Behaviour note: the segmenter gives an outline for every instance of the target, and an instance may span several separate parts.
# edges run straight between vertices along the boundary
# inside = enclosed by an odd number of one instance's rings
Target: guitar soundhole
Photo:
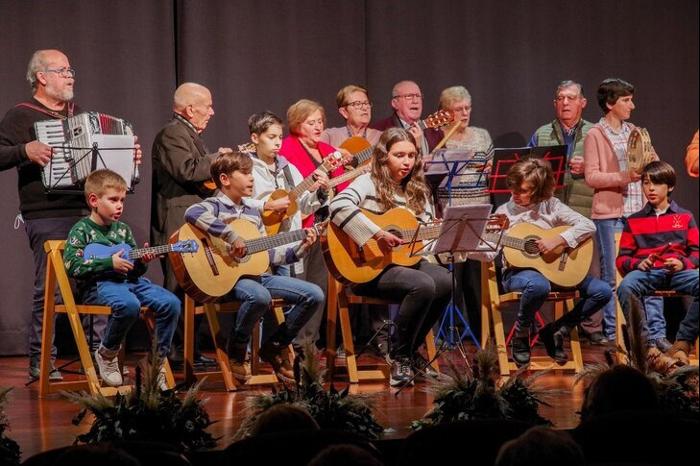
[[[540,252],[536,242],[539,238],[530,238],[532,239],[527,239],[524,244],[524,252],[529,256],[539,256]]]

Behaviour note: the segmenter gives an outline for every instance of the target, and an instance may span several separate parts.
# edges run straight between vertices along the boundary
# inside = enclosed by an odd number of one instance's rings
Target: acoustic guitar
[[[367,140],[359,136],[355,136],[347,139],[339,146],[352,154],[357,162],[356,165],[359,166],[368,162],[371,158],[374,148]],[[449,124],[453,121],[453,116],[451,112],[444,110],[439,110],[431,114],[424,119],[417,122],[417,126],[424,130],[428,128],[436,129]]]
[[[265,210],[262,215],[262,220],[268,235],[273,235],[278,233],[284,220],[292,217],[298,210],[298,205],[297,201],[316,181],[313,173],[308,176],[295,187],[288,191],[284,189],[278,189],[272,192],[263,193],[258,196],[258,200],[264,198],[269,195],[268,199],[273,200],[289,197],[290,203],[285,211],[279,211]],[[328,174],[338,168],[342,161],[342,155],[339,151],[335,151],[327,156],[319,167]]]
[[[105,258],[110,257],[119,252],[123,251],[122,257],[131,262],[148,254],[159,255],[170,253],[177,253],[181,254],[198,252],[198,244],[193,241],[178,241],[170,244],[141,248],[132,248],[129,244],[123,243],[109,246],[97,243],[90,243],[84,248],[83,257],[85,260],[99,258]]]
[[[247,251],[244,257],[236,259],[229,255],[226,242],[220,238],[210,235],[196,227],[186,223],[170,237],[170,242],[193,241],[199,246],[196,254],[180,255],[169,255],[176,279],[181,287],[196,301],[202,303],[212,301],[228,293],[242,276],[258,276],[267,271],[270,265],[268,250],[287,244],[302,240],[307,236],[304,229],[281,233],[273,236],[262,236],[254,224],[244,219],[235,219],[230,222],[232,227],[244,241]],[[318,234],[322,228],[322,224],[314,226]]]
[[[358,246],[341,228],[331,223],[325,236],[321,237],[321,243],[325,261],[330,272],[340,281],[346,283],[366,283],[377,277],[387,266],[392,265],[412,266],[419,262],[422,256],[417,254],[422,250],[423,245],[422,241],[437,238],[440,231],[440,224],[421,225],[411,211],[402,207],[397,207],[379,215],[361,209],[362,213],[381,228],[403,239],[408,243],[394,248],[386,254],[380,249],[376,240],[372,238],[362,246]]]
[[[539,239],[546,239],[558,236],[571,227],[566,225],[545,229],[529,223],[520,223],[513,226],[502,236],[498,233],[487,233],[486,238],[490,241],[497,242],[499,237],[505,259],[511,266],[519,268],[532,268],[541,273],[552,283],[561,287],[570,288],[577,286],[585,278],[589,271],[593,254],[593,242],[592,237],[586,238],[575,248],[561,246],[546,254],[540,252],[536,243]]]

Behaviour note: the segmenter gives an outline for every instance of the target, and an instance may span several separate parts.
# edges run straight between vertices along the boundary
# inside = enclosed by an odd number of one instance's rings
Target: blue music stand
[[[447,192],[448,204],[444,221],[461,219],[463,231],[470,220],[486,222],[491,209],[491,205],[470,205],[455,207],[451,206],[452,200],[453,181],[465,168],[477,165],[484,166],[487,162],[486,157],[480,157],[479,153],[458,151],[441,151],[436,153],[432,160],[426,163],[426,177],[435,194],[439,188]],[[467,249],[455,249],[458,245],[453,243],[450,247],[439,253],[448,253],[450,257],[449,269],[452,273],[452,299],[444,311],[436,337],[436,341],[440,339],[450,348],[458,348],[464,357],[466,354],[462,345],[463,340],[467,337],[480,349],[480,344],[473,332],[469,323],[455,303],[456,289],[456,279],[454,271],[455,253],[472,251],[476,250],[476,244]],[[476,188],[480,184],[481,176],[474,183],[466,188]],[[480,231],[472,231],[472,237],[480,237],[483,231],[482,227]],[[459,331],[456,324],[461,324],[463,330]],[[442,230],[446,232],[454,226]],[[448,219],[449,214],[455,215]],[[435,195],[437,204],[439,199]]]

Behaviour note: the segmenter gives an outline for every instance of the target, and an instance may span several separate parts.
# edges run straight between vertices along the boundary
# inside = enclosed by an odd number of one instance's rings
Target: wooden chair
[[[336,367],[337,344],[336,339],[337,321],[340,317],[342,343],[344,348],[346,359],[346,365],[350,383],[356,383],[367,380],[385,380],[389,378],[389,367],[384,363],[373,368],[358,368],[357,354],[355,350],[349,311],[349,304],[387,305],[398,304],[394,301],[355,295],[350,288],[342,284],[329,275],[327,319],[327,347],[326,352],[329,377],[332,381]],[[432,360],[436,354],[436,350],[432,329],[426,337],[427,360]],[[439,371],[438,361],[433,361],[431,365],[434,370]]]
[[[218,316],[219,312],[236,313],[240,307],[238,302],[208,303],[198,307],[189,295],[185,295],[184,306],[184,356],[183,373],[185,381],[189,382],[206,377],[222,378],[227,391],[236,391],[241,385],[250,386],[265,384],[273,384],[279,381],[274,373],[261,373],[258,353],[260,345],[260,325],[254,326],[251,342],[251,365],[252,377],[244,384],[237,380],[232,374],[226,347],[227,336],[222,334]],[[195,314],[205,314],[206,316],[215,349],[215,357],[219,365],[219,371],[194,371],[194,318]],[[284,322],[284,314],[283,309],[286,304],[283,299],[273,299],[271,304],[277,324]],[[291,344],[288,351],[293,355]]]
[[[504,326],[501,313],[506,304],[519,303],[521,296],[521,292],[510,292],[501,294],[499,290],[495,267],[494,263],[483,263],[481,283],[482,289],[482,329],[488,329],[488,323],[492,321],[493,336],[495,340],[500,372],[501,376],[508,376],[511,371],[517,370],[516,363],[508,361],[508,356]],[[560,370],[574,370],[577,374],[583,370],[583,361],[577,328],[573,328],[570,335],[571,351],[573,359],[562,365],[557,365],[549,356],[531,356],[530,369],[535,370],[551,369]],[[550,293],[545,302],[554,302],[554,318],[557,319],[562,316],[564,312],[574,308],[574,299],[579,297],[578,291],[556,291]],[[482,347],[486,347],[491,337],[490,332],[482,330]]]
[[[65,241],[59,240],[50,240],[45,242],[44,248],[47,255],[41,352],[40,361],[39,396],[43,397],[59,391],[75,391],[88,389],[90,393],[94,395],[100,393],[106,396],[114,396],[117,392],[126,393],[132,388],[129,384],[119,387],[101,387],[93,362],[91,352],[86,342],[86,338],[81,321],[81,315],[85,314],[102,315],[111,315],[111,308],[107,306],[77,304],[64,266],[63,255]],[[54,333],[54,321],[56,313],[63,313],[67,315],[79,355],[79,359],[85,373],[85,379],[81,380],[62,381],[50,382],[52,337]],[[155,326],[154,317],[150,309],[143,307],[142,314],[152,334]],[[173,375],[167,358],[164,362],[166,375],[166,382],[169,388],[175,387]],[[57,285],[63,304],[56,304],[55,293]]]
[[[614,296],[616,307],[616,358],[618,363],[623,364],[627,363],[628,359],[625,349],[626,349],[623,333],[623,325],[625,325],[625,318],[619,300]],[[666,298],[677,297],[681,297],[682,295],[673,290],[658,290],[649,296]],[[694,358],[691,356],[691,363],[697,365],[700,358],[700,340],[696,338]],[[615,233],[615,239],[616,249],[619,254],[619,249],[621,233]],[[622,280],[622,276],[616,268],[616,290]]]

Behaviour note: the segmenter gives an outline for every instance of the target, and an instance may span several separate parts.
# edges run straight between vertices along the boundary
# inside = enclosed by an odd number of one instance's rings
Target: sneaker
[[[268,362],[272,367],[275,374],[281,381],[288,382],[294,382],[294,373],[288,350],[286,346],[283,346],[276,342],[268,341],[260,347],[259,356],[263,361]]]
[[[596,331],[589,333],[580,331],[580,334],[588,339],[591,345],[600,346],[604,346],[608,344],[608,340],[605,336],[602,331]]]
[[[165,365],[161,364],[158,375],[157,380],[158,388],[162,391],[166,391],[170,389],[167,383]]]
[[[97,365],[100,376],[105,384],[112,387],[122,386],[123,382],[118,363],[118,359],[116,354],[111,359],[101,354],[100,349],[99,349],[94,352],[95,361]]]
[[[662,353],[665,353],[669,351],[673,345],[670,342],[667,338],[663,337],[658,339],[652,340],[649,342],[654,344]]]
[[[394,387],[414,384],[414,374],[412,368],[412,358],[405,357],[393,359],[391,363],[390,380],[390,386]]]
[[[250,379],[252,375],[251,364],[247,359],[242,362],[233,358],[229,360],[229,366],[231,371],[234,378],[240,382],[245,383]]]
[[[546,324],[539,332],[539,335],[545,347],[547,354],[559,365],[564,365],[568,361],[568,357],[564,349],[564,337],[566,332],[561,328],[554,332],[554,323]]]
[[[51,368],[49,375],[49,381],[62,381],[63,377],[60,371],[54,367],[52,363]],[[37,366],[29,366],[28,372],[30,380],[34,380],[40,378],[40,368]]]
[[[420,352],[416,352],[413,357],[412,362],[412,368],[417,377],[420,377],[426,379],[436,379],[439,377],[439,373],[428,363],[428,361]]]

